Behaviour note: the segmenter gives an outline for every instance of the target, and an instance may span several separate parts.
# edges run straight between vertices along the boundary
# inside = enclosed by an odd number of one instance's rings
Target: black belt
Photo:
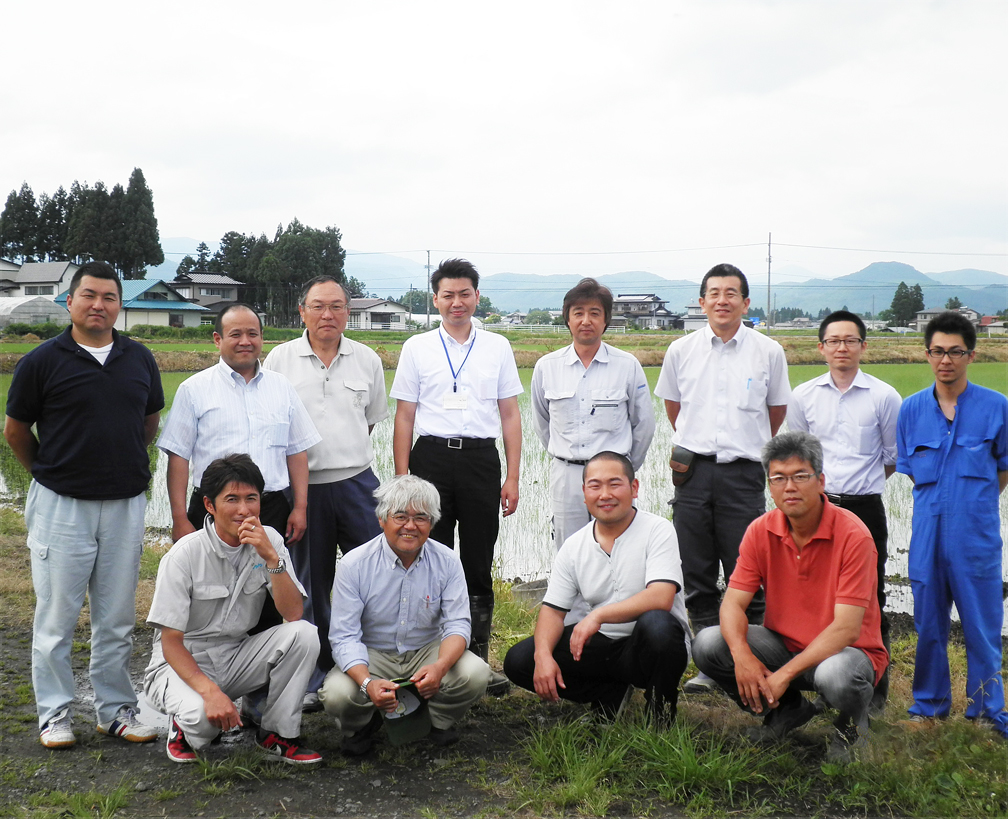
[[[865,494],[861,495],[845,494],[826,493],[826,497],[835,505],[842,505],[846,503],[851,503],[855,504],[872,502],[881,497],[881,494]]]
[[[569,459],[563,458],[559,456],[553,456],[557,459],[570,465],[583,466],[587,464],[588,460],[581,460]]]
[[[446,447],[454,450],[487,448],[496,446],[496,438],[488,438],[454,437],[447,438],[427,435],[419,436],[418,440],[427,442]]]

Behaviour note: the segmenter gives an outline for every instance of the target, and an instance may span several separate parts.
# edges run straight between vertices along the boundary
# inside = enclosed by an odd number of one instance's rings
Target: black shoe
[[[373,747],[382,724],[382,713],[376,710],[368,724],[363,728],[351,735],[343,737],[341,744],[341,749],[344,754],[351,756],[361,756],[368,753]]]
[[[457,730],[453,727],[442,729],[432,726],[429,736],[430,742],[434,745],[440,747],[446,747],[456,743],[460,739]]]
[[[786,704],[782,703],[776,708],[769,711],[763,720],[762,731],[767,739],[780,740],[793,730],[803,725],[813,718],[819,712],[815,705],[800,694],[797,694],[796,701]]]
[[[486,692],[488,696],[499,697],[503,697],[507,695],[512,686],[510,680],[505,676],[495,671],[491,667],[489,681]]]

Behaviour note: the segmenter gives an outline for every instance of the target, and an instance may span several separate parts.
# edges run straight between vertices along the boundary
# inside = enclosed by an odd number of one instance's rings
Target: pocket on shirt
[[[422,603],[419,609],[417,620],[418,627],[423,628],[430,628],[438,624],[441,618],[441,597],[431,597]]]
[[[627,397],[624,389],[597,389],[591,391],[591,403],[590,416],[592,432],[612,432],[627,419]]]
[[[551,421],[559,430],[569,433],[576,428],[578,421],[578,404],[575,389],[544,389],[544,398],[548,402]]]
[[[880,430],[877,424],[859,426],[859,454],[863,456],[873,456],[879,453],[882,447]]]
[[[743,410],[750,412],[766,412],[768,388],[765,375],[759,374],[745,379],[742,385],[744,393],[740,406]]]
[[[220,601],[228,596],[228,589],[225,585],[204,583],[193,585],[186,632],[202,631],[209,626],[215,613],[219,607]]]
[[[27,539],[27,543],[30,553],[32,576],[35,594],[39,599],[47,601],[51,598],[50,564],[48,552],[49,547],[29,535]]]
[[[479,371],[477,377],[477,387],[478,395],[481,400],[498,400],[497,379],[497,374],[485,371]]]
[[[360,380],[353,380],[345,379],[343,383],[345,388],[353,393],[352,401],[352,405],[356,410],[364,407],[366,403],[369,386],[367,382]]]
[[[980,479],[996,479],[996,460],[993,454],[994,450],[994,440],[975,436],[961,436],[956,443],[961,449],[959,460],[959,472],[961,476]]]
[[[937,441],[918,444],[909,458],[911,473],[916,486],[936,483],[940,475],[941,467],[940,447],[941,443]]]
[[[267,440],[269,446],[283,447],[286,448],[289,443],[289,437],[290,423],[289,418],[281,421],[272,421],[267,428]]]

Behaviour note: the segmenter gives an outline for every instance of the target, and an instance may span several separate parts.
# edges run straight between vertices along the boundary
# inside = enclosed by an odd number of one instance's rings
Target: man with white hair
[[[468,593],[461,563],[455,552],[429,537],[432,526],[439,520],[441,507],[438,491],[431,483],[412,475],[398,475],[374,491],[382,534],[346,554],[338,564],[333,589],[329,637],[335,664],[318,693],[327,713],[335,717],[343,732],[342,750],[349,755],[365,755],[372,747],[384,713],[398,708],[397,680],[409,679],[418,694],[427,700],[431,726],[430,742],[446,746],[458,740],[453,725],[485,693],[490,673],[488,664],[467,649],[471,630]]]

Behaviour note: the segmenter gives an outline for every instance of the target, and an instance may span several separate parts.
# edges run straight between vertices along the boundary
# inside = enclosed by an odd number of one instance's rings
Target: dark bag
[[[673,471],[673,483],[675,487],[679,487],[685,484],[693,474],[695,453],[677,445],[673,449],[670,461],[670,466]]]

